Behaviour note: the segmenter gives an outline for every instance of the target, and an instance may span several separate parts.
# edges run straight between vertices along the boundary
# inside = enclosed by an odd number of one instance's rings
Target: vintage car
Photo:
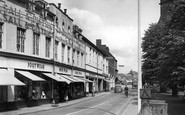
[[[122,93],[122,86],[120,85],[116,85],[114,91],[116,93]]]

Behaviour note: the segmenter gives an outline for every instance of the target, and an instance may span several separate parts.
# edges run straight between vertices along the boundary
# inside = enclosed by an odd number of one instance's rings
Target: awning
[[[73,78],[80,82],[87,82],[79,77],[74,76],[71,78]]]
[[[106,82],[112,82],[110,80],[104,79]]]
[[[17,70],[15,71],[17,72],[24,76],[33,81],[45,81],[45,80],[27,71],[23,71]]]
[[[94,82],[88,79],[83,78],[79,78],[85,81],[86,82],[92,82],[92,83]]]
[[[72,81],[69,80],[64,78],[57,74],[54,75],[50,73],[42,73],[48,77],[50,77],[50,78],[55,80],[59,82],[66,82],[68,84]]]
[[[26,85],[20,81],[16,78],[14,77],[15,76],[10,73],[5,69],[0,69],[0,84],[1,86],[4,85],[2,86],[7,85]]]
[[[73,82],[84,82],[84,81],[79,79],[75,77],[64,75],[60,75],[63,77]]]

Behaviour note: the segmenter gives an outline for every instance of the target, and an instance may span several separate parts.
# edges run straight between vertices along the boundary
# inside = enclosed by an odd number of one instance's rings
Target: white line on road
[[[104,101],[106,102],[103,102],[97,105],[84,109],[77,111],[67,114],[65,115],[73,115],[74,114],[79,113],[86,110],[90,108],[94,108],[98,106],[102,105],[108,101]]]

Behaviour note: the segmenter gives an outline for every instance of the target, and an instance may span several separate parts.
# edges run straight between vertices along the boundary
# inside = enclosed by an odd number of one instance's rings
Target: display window
[[[0,86],[0,102],[4,102],[7,101],[7,86]]]

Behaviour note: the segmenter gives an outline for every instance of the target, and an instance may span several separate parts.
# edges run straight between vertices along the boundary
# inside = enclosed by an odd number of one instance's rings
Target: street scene
[[[133,31],[136,32],[136,23],[137,15],[132,15],[128,21],[123,14],[127,14],[127,10],[122,9],[131,3],[129,9],[135,8],[136,2],[116,1],[106,2],[103,0],[99,1],[85,0],[58,0],[0,0],[0,114],[4,115],[27,114],[52,114],[75,115],[114,114],[112,115],[135,114],[138,112],[137,105],[138,84],[137,59],[136,44],[137,38],[136,34],[130,37]],[[124,25],[126,21],[133,25]],[[136,13],[136,9],[130,11]],[[119,13],[123,10],[126,13]],[[128,48],[130,51],[126,53]]]
[[[59,106],[55,107],[52,107],[52,104],[43,105],[43,106],[28,108],[23,108],[19,110],[12,111],[6,112],[1,113],[1,114],[6,115],[12,115],[16,114],[23,115],[49,115],[54,113],[56,115],[96,115],[94,114],[101,115],[99,114],[106,115],[127,115],[126,112],[130,114],[132,113],[137,114],[137,89],[129,89],[128,98],[124,93],[124,91],[115,93],[115,91],[106,92],[98,93],[93,96],[91,94],[88,96],[80,99],[74,100],[68,102],[60,103]],[[131,106],[133,107],[131,108],[135,107],[136,109],[131,111],[130,108],[127,107]],[[131,103],[131,102],[135,101],[135,106],[132,106]]]

